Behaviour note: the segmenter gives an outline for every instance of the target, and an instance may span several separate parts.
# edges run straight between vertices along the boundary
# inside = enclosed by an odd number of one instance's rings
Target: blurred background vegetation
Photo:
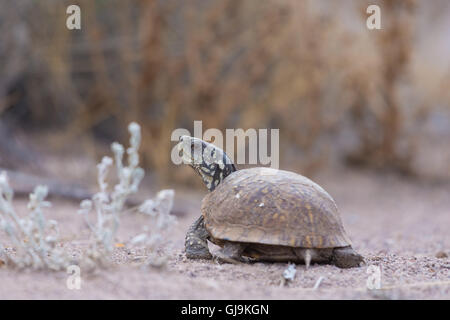
[[[175,143],[170,141],[170,133],[177,128],[193,129],[193,120],[203,120],[203,130],[210,128],[280,128],[280,166],[312,177],[320,170],[338,165],[394,172],[419,179],[450,180],[450,18],[450,2],[443,0],[430,2],[407,0],[378,1],[234,0],[39,0],[1,1],[0,5],[0,167],[70,178],[93,179],[94,165],[113,140],[124,142],[128,137],[126,128],[129,121],[138,121],[143,127],[142,159],[147,170],[160,184],[191,183],[192,173],[176,167],[170,162],[170,152]],[[77,3],[81,8],[81,30],[66,29],[66,7]],[[380,4],[382,30],[367,30],[368,4]]]

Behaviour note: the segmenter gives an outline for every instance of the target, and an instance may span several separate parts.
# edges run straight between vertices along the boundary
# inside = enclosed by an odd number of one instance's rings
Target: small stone
[[[288,267],[284,270],[283,274],[283,278],[287,281],[293,281],[295,277],[296,273],[296,271],[295,264],[288,264]]]

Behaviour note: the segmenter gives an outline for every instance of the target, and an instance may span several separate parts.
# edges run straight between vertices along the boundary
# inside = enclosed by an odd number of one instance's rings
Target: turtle
[[[265,167],[256,167],[239,170],[223,150],[213,144],[195,137],[181,136],[177,148],[184,163],[189,164],[201,177],[209,192],[202,200],[201,215],[188,229],[185,240],[185,256],[190,259],[216,259],[221,262],[242,263],[255,261],[272,262],[289,262],[303,264],[308,268],[311,263],[320,263],[331,264],[341,268],[357,267],[364,264],[364,258],[352,248],[350,240],[344,229],[335,201],[323,188],[308,178],[293,172]],[[208,241],[222,247],[213,255],[209,250]]]

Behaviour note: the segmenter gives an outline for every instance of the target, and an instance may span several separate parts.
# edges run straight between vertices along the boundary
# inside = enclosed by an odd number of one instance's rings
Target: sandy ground
[[[126,245],[115,250],[113,265],[108,269],[100,269],[92,273],[81,271],[81,290],[69,290],[66,285],[68,275],[64,272],[30,271],[17,271],[4,266],[0,267],[0,299],[242,299],[450,299],[450,293],[450,205],[450,184],[431,185],[417,183],[388,175],[341,170],[331,173],[324,173],[314,179],[336,199],[346,229],[353,241],[353,247],[365,257],[366,266],[350,269],[342,269],[328,265],[313,265],[307,271],[303,265],[296,265],[297,272],[294,281],[281,286],[282,274],[288,265],[283,263],[258,263],[242,265],[219,264],[212,261],[191,261],[186,259],[183,252],[184,235],[187,228],[199,214],[200,203],[203,193],[176,189],[176,202],[174,210],[178,216],[178,223],[172,231],[172,247],[165,250],[168,257],[166,268],[159,270],[142,266],[141,262],[147,251],[129,246],[129,239],[141,231],[143,226],[149,222],[148,217],[133,213],[123,214],[117,241]],[[46,217],[58,220],[65,246],[76,251],[86,239],[86,227],[76,212],[78,207],[71,202],[55,201]],[[381,267],[381,290],[366,290],[369,266]],[[17,200],[16,204],[21,212],[27,203],[23,200]],[[0,234],[0,240],[7,245],[6,235]],[[318,288],[313,288],[320,278],[322,279]]]

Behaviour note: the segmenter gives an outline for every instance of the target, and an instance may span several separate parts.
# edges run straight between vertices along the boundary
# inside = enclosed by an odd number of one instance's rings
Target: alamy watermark
[[[80,30],[81,28],[81,10],[79,6],[77,5],[69,5],[66,10],[66,13],[69,15],[66,20],[66,25],[67,29],[72,30]]]
[[[366,284],[367,289],[372,290],[381,288],[381,269],[379,266],[371,265],[367,268],[366,273],[369,275],[367,279]]]
[[[66,285],[69,290],[80,290],[81,288],[81,270],[79,266],[77,265],[71,265],[67,267],[67,274],[69,274],[66,281]]]
[[[67,7],[66,12],[69,15],[66,20],[66,25],[67,29],[72,30],[81,30],[81,8],[77,5],[72,4]],[[366,27],[370,30],[378,29],[377,30],[381,29],[381,10],[379,6],[372,4],[367,7],[366,13],[371,15],[366,19]]]
[[[379,6],[377,5],[369,5],[366,10],[366,13],[371,15],[367,18],[366,23],[366,25],[369,30],[372,30],[377,29],[377,30],[381,29],[381,10]]]
[[[235,164],[253,164],[270,165],[271,168],[279,169],[279,129],[255,129],[251,128],[244,131],[243,129],[225,129],[225,139],[221,130],[215,128],[211,128],[203,132],[202,121],[194,121],[194,134],[192,135],[187,129],[181,128],[175,129],[171,135],[171,141],[179,141],[180,136],[192,136],[214,144],[218,148],[222,149]],[[183,159],[180,155],[176,146],[172,149],[171,156],[172,162],[177,165],[184,163]],[[269,130],[270,132],[270,157],[268,154],[268,144]],[[248,161],[246,161],[247,155],[246,149],[248,152]],[[236,157],[235,154],[235,145],[236,147]],[[246,143],[248,140],[248,146]]]

